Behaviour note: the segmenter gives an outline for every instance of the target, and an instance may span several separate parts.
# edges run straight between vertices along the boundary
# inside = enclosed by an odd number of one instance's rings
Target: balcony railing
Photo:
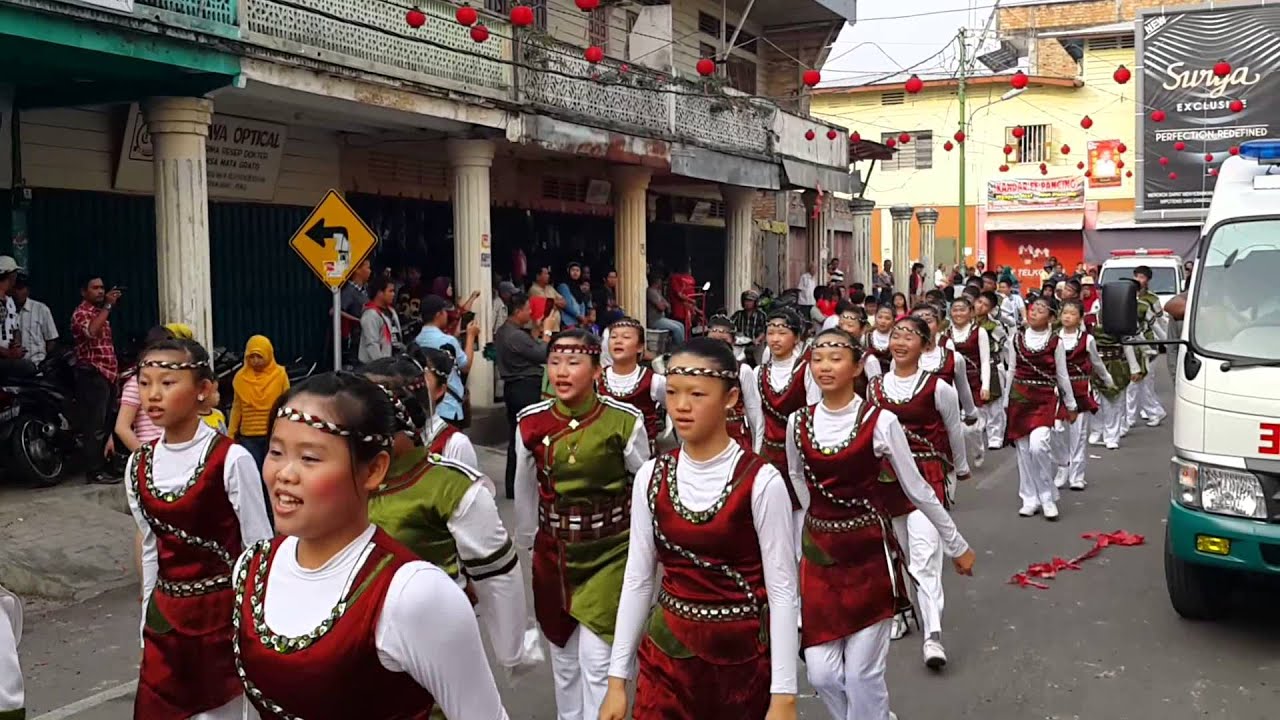
[[[238,24],[237,11],[237,0],[135,0],[135,14],[148,15],[148,8],[154,8],[174,15],[220,25],[233,27]]]
[[[487,16],[483,19],[491,34],[483,44],[472,41],[468,29],[454,21],[455,5],[439,0],[421,0],[415,4],[429,17],[421,29],[408,28],[404,19],[406,4],[379,0],[238,0],[245,5],[245,40],[252,44],[280,52],[405,80],[498,99],[512,98],[512,27],[506,22]]]

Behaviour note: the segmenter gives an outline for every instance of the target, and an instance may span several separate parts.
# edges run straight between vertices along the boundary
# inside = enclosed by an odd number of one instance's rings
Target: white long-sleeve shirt
[[[408,562],[396,571],[382,607],[374,637],[379,662],[388,671],[405,673],[430,692],[446,717],[482,720],[504,720],[508,718],[489,666],[469,599],[444,571],[424,561]],[[371,525],[362,534],[318,569],[301,568],[296,559],[298,538],[287,537],[275,553],[268,575],[264,604],[264,621],[274,633],[295,637],[308,633],[329,617],[332,609],[350,589],[349,585],[369,555],[375,527]],[[323,694],[323,686],[312,690]],[[237,566],[249,556],[244,554]]]
[[[223,478],[226,495],[239,520],[242,546],[246,547],[275,534],[267,513],[262,479],[253,457],[242,446],[234,445],[228,449],[223,465]],[[167,444],[162,438],[155,448],[153,458],[153,482],[160,492],[177,492],[184,488],[212,444],[223,436],[205,423],[199,423],[194,437],[185,443]],[[148,604],[157,581],[159,560],[156,536],[143,515],[139,500],[134,492],[132,479],[136,476],[137,452],[127,462],[125,483],[128,505],[142,536],[142,582],[143,598],[140,629],[144,627]]]
[[[17,648],[21,640],[23,624],[23,611],[21,600],[0,585],[0,714],[22,710],[25,706],[24,681]]]
[[[907,439],[896,415],[888,410],[881,410],[873,430],[873,448],[877,457],[888,458],[906,496],[925,516],[938,531],[944,550],[949,557],[958,557],[968,550],[969,546],[956,527],[953,520],[919,472]],[[848,406],[833,411],[822,402],[816,408],[813,419],[814,439],[819,445],[830,446],[846,440],[854,430],[863,401],[856,397]],[[802,505],[802,512],[807,511],[810,497],[805,479],[802,453],[795,443],[795,424],[798,416],[793,415],[788,422],[787,447],[789,473]],[[946,383],[938,383],[940,389]],[[954,395],[950,402],[955,404]]]
[[[954,386],[940,378],[935,386],[934,404],[946,428],[955,471],[959,475],[966,475],[970,473],[963,432],[963,421],[959,409],[958,394]],[[885,376],[883,382],[886,395],[891,399],[897,402],[909,400],[919,384],[922,370],[918,369],[914,374],[905,377],[892,373]]]
[[[797,693],[798,625],[798,574],[792,530],[791,502],[782,477],[775,467],[765,464],[758,471],[752,487],[751,504],[753,523],[763,562],[764,580],[768,597],[771,669],[771,694],[793,694]],[[640,637],[651,611],[658,554],[654,534],[654,520],[648,504],[648,492],[653,479],[655,461],[647,461],[638,474],[633,489],[630,542],[609,673],[613,677],[631,679],[635,674],[634,662]],[[735,443],[730,443],[720,454],[710,460],[698,462],[682,454],[676,468],[675,479],[682,505],[696,511],[711,507],[731,480],[735,466],[744,451]]]
[[[603,370],[604,381],[610,392],[619,395],[628,395],[635,390],[637,384],[640,380],[642,369],[638,364],[630,372],[623,374],[616,372],[615,367],[611,365]],[[650,398],[660,406],[665,408],[666,394],[666,377],[657,373],[652,373],[652,379],[650,385]]]
[[[1069,356],[1076,348],[1082,336],[1086,339],[1086,350],[1092,364],[1094,374],[1098,376],[1106,386],[1110,387],[1114,386],[1114,381],[1098,353],[1095,338],[1091,335],[1085,335],[1079,330],[1072,332],[1062,327],[1059,331],[1059,341],[1065,348],[1065,354]]]
[[[962,354],[954,351],[954,344],[948,338],[945,342],[945,347],[953,352],[955,359],[955,373],[956,381],[953,387],[958,397],[958,405],[963,411],[965,418],[972,419],[977,417],[977,408],[972,395],[972,391],[967,381],[967,362]],[[918,368],[934,372],[939,371],[942,367],[944,360],[943,346],[935,345],[934,347],[922,353],[918,361]],[[895,364],[891,362],[891,371]]]
[[[519,546],[530,549],[533,545],[538,525],[538,482],[536,462],[532,454],[520,439],[521,435],[518,429],[514,440],[516,444],[515,496],[516,516],[516,541]],[[628,408],[636,417],[632,432],[624,448],[624,461],[627,473],[635,474],[649,458],[649,445],[644,423],[639,411],[624,403],[618,403],[613,407]]]
[[[765,422],[762,407],[762,402],[757,383],[757,370],[744,363],[740,366],[739,377],[739,387],[742,395],[747,424],[751,434],[752,446],[756,448],[760,447],[763,441],[764,427]]]
[[[807,272],[801,275],[798,284],[798,292],[797,303],[802,306],[812,306],[816,304],[814,292],[817,286],[816,278],[810,273]]]
[[[883,369],[877,356],[867,353],[864,357],[864,365],[863,369],[868,381],[883,374]]]
[[[972,322],[962,328],[954,323],[951,327],[951,337],[954,343],[963,343],[968,341],[970,334],[976,331],[978,335],[978,342],[980,369],[980,389],[984,392],[990,393],[991,387],[991,339],[986,329]],[[957,381],[959,381],[959,366],[957,370],[958,374]]]
[[[463,432],[457,432],[452,435],[446,443],[441,456],[447,459],[463,464],[475,472],[478,476],[477,481],[484,485],[492,494],[496,494],[496,487],[491,479],[482,472],[474,446],[469,438]],[[422,433],[424,446],[429,447],[436,436],[448,426],[445,420],[436,415],[431,418]]]
[[[1060,397],[1068,410],[1074,412],[1078,410],[1070,382],[1066,360],[1066,349],[1064,343],[1058,342],[1054,353],[1055,369],[1054,376]],[[1054,334],[1052,328],[1037,330],[1028,327],[1021,330],[1023,344],[1031,352],[1042,350]],[[1009,371],[1007,375],[1005,391],[1003,395],[1003,406],[1008,408],[1010,389],[1014,381],[1017,366],[1021,360],[1014,344],[1019,340],[1015,337],[1010,339]]]

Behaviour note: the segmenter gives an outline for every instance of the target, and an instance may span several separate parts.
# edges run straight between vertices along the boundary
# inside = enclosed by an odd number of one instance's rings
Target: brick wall
[[[777,219],[777,193],[770,191],[760,191],[755,194],[753,201],[753,210],[752,214],[753,220],[759,220],[772,221]]]

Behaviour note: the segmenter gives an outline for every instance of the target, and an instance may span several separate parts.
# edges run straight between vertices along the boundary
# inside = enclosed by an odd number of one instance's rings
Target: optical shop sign
[[[251,119],[215,114],[212,118],[206,143],[208,195],[212,198],[247,200],[271,200],[274,196],[287,137],[287,126]],[[117,190],[152,192],[154,187],[153,148],[148,128],[138,104],[133,104],[130,109],[115,185]]]

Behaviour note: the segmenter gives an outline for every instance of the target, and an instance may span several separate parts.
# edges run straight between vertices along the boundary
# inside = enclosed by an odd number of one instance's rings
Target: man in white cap
[[[23,377],[34,375],[36,371],[34,364],[26,357],[27,351],[23,345],[19,325],[19,317],[16,304],[11,296],[12,289],[21,268],[11,256],[0,256],[0,377]]]
[[[17,651],[22,632],[22,606],[20,600],[0,585],[0,720],[22,720],[25,716],[25,705],[23,677]]]

